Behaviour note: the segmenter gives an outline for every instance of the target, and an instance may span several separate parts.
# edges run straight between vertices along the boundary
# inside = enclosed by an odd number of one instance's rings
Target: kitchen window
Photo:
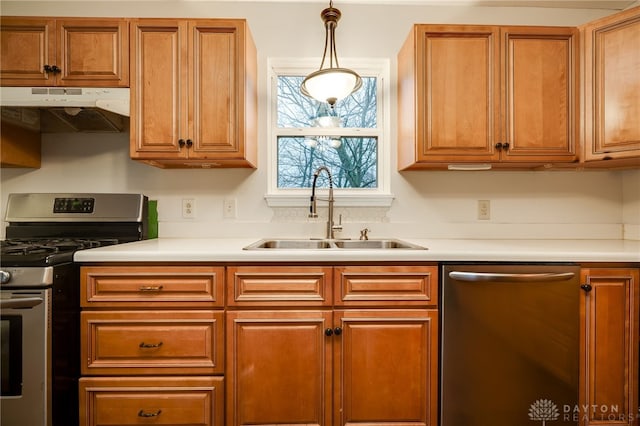
[[[270,206],[307,206],[314,171],[321,165],[327,166],[332,173],[336,204],[342,206],[389,206],[393,197],[389,190],[389,174],[390,170],[388,126],[389,60],[351,61],[341,60],[341,65],[356,70],[363,79],[362,88],[348,97],[337,102],[334,108],[302,95],[300,91],[300,85],[307,74],[317,69],[318,60],[295,60],[269,59],[269,103],[268,186],[267,201]],[[328,187],[327,174],[321,174],[318,179],[318,187]]]

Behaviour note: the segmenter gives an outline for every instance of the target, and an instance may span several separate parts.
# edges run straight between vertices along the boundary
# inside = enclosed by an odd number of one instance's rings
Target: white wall
[[[75,134],[44,135],[41,169],[1,169],[2,218],[9,192],[141,192],[159,201],[160,236],[296,236],[323,235],[323,224],[305,219],[306,209],[271,209],[265,204],[266,180],[266,61],[268,57],[315,57],[321,54],[324,33],[319,13],[326,4],[194,2],[176,1],[154,2],[39,2],[2,0],[2,15],[189,17],[247,17],[258,48],[260,76],[259,87],[260,105],[259,166],[258,170],[164,170],[131,161],[128,157],[128,134],[107,135]],[[623,238],[640,239],[640,171],[456,172],[397,172],[392,166],[391,188],[395,198],[391,209],[337,209],[346,219],[344,236],[356,238],[359,227],[369,226],[372,236],[443,238]],[[337,30],[339,57],[387,57],[391,59],[391,135],[396,134],[395,56],[413,23],[454,23],[548,25],[577,25],[614,12],[594,9],[577,10],[532,8],[379,6],[333,3],[344,13]],[[491,199],[491,221],[476,220],[476,202],[480,199]],[[238,219],[222,219],[222,201],[234,197],[238,204]],[[182,198],[195,198],[196,218],[187,220],[181,217]],[[392,135],[392,165],[396,164],[395,139]]]

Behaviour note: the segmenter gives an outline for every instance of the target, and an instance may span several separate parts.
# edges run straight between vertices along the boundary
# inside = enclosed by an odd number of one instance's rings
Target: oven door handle
[[[4,299],[0,299],[0,309],[29,309],[37,306],[43,303],[43,299],[39,297],[27,297],[25,298]]]

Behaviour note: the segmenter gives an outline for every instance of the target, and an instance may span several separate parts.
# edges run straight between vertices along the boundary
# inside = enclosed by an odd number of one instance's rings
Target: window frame
[[[265,199],[269,207],[298,207],[307,206],[309,202],[309,188],[278,188],[277,183],[278,163],[278,137],[283,136],[303,137],[307,135],[332,135],[360,137],[377,137],[377,170],[377,188],[334,188],[334,197],[337,206],[352,207],[389,207],[393,199],[390,189],[390,149],[389,124],[390,63],[389,59],[340,59],[341,67],[354,69],[362,76],[377,77],[377,129],[353,128],[329,129],[313,128],[313,132],[309,133],[309,128],[277,128],[277,78],[281,75],[297,75],[304,76],[317,69],[321,59],[305,58],[301,59],[281,58],[267,58],[268,80],[267,95],[268,101],[267,116],[268,130],[267,157],[268,161],[267,170],[267,192]]]

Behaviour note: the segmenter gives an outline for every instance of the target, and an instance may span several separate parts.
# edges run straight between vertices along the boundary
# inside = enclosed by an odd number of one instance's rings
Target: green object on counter
[[[157,204],[157,200],[149,200],[148,205],[148,239],[154,239],[158,238],[158,219]]]

